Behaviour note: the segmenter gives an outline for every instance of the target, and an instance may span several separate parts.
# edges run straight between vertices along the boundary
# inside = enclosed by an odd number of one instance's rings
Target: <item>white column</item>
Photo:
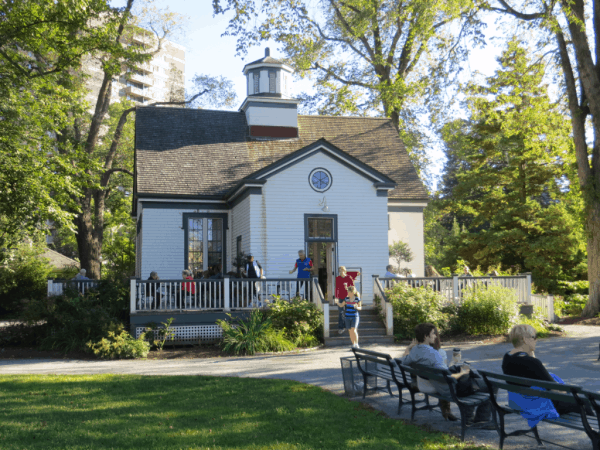
[[[393,309],[392,304],[388,302],[389,303],[385,303],[386,311],[385,310],[386,324],[386,334],[389,336],[393,336]]]
[[[230,278],[227,276],[223,278],[224,288],[223,286],[224,306],[224,311],[230,311]]]
[[[130,313],[135,313],[136,309],[136,297],[137,279],[133,277],[130,280]]]
[[[453,296],[453,300],[456,304],[459,301],[458,296],[458,277],[457,275],[453,275],[452,278],[452,286]]]
[[[328,303],[324,303],[323,305],[324,321],[324,337],[329,339],[330,335],[330,328],[329,330],[330,325],[329,321],[330,321],[329,317],[330,313],[330,306]]]
[[[53,295],[53,291],[52,284],[53,286],[53,281],[52,279],[48,279],[47,282],[47,296],[49,296]]]

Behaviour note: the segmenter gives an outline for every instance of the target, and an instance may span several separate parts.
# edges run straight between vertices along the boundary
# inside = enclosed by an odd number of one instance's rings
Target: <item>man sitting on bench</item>
[[[436,328],[433,324],[427,323],[423,323],[415,326],[415,332],[416,338],[407,348],[402,359],[402,364],[409,366],[421,365],[427,367],[446,370],[450,375],[458,380],[463,376],[467,378],[462,380],[476,384],[477,390],[481,392],[489,392],[487,386],[481,377],[474,369],[472,374],[471,369],[466,365],[458,366],[452,366],[452,370],[445,364],[439,352],[432,347],[437,337]],[[477,407],[476,413],[472,407],[467,416],[467,426],[473,423],[486,422],[490,422],[491,418],[492,406],[489,401]],[[443,395],[450,396],[450,391],[447,384],[434,381],[430,381],[430,386],[435,390],[428,393],[437,393]],[[444,401],[440,401],[440,406],[444,418],[451,420],[450,415],[450,404]],[[422,383],[419,387],[420,391],[427,394],[426,385]],[[461,396],[460,391],[456,395]],[[490,428],[494,428],[490,424]]]

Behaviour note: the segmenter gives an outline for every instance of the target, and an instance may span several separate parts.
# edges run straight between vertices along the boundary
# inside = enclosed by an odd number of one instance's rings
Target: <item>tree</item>
[[[103,243],[109,224],[106,217],[112,196],[122,196],[132,191],[133,163],[133,123],[128,120],[137,108],[127,100],[111,106],[111,95],[113,79],[131,70],[135,70],[136,66],[151,59],[163,46],[166,39],[177,31],[182,21],[179,16],[167,10],[158,10],[143,3],[136,17],[133,13],[134,0],[128,0],[126,7],[119,11],[119,22],[115,37],[115,45],[110,52],[98,52],[92,56],[99,60],[103,78],[93,114],[81,118],[62,131],[58,147],[67,154],[76,166],[85,161],[91,161],[85,174],[89,181],[81,184],[81,194],[72,198],[77,204],[77,209],[73,211],[78,251],[81,264],[92,278],[100,278],[101,274]],[[226,90],[232,85],[221,78],[215,85],[209,83],[210,77],[198,76],[208,84],[205,88],[186,99],[176,101],[156,102],[147,106],[185,106],[191,104],[207,93],[208,105],[212,101],[233,102],[235,96]],[[147,28],[154,32],[153,44],[146,46],[133,45],[133,38],[136,33],[147,34]],[[176,82],[170,88],[171,99],[181,98],[181,86]],[[79,154],[71,152],[72,148],[80,149]]]
[[[455,260],[457,256],[485,267],[501,263],[505,266],[517,265],[526,270],[532,271],[537,284],[545,284],[561,276],[576,275],[586,254],[579,243],[583,235],[577,211],[578,204],[570,199],[568,183],[578,183],[569,166],[573,161],[569,128],[562,113],[550,103],[546,87],[542,84],[544,73],[541,62],[532,63],[527,56],[527,51],[518,40],[512,39],[499,59],[501,67],[483,86],[471,82],[465,90],[471,116],[468,121],[456,121],[444,130],[444,137],[455,146],[450,148],[456,161],[462,161],[451,180],[450,189],[442,201],[447,211],[469,219],[466,231],[452,237],[449,257]]]
[[[115,15],[104,0],[91,0],[84,2],[58,2],[49,0],[4,1],[0,6],[0,103],[0,226],[0,249],[14,247],[25,238],[37,233],[48,220],[67,225],[73,217],[66,208],[73,206],[72,198],[77,194],[77,174],[86,169],[73,167],[68,158],[56,151],[56,137],[60,130],[72,123],[76,114],[80,113],[74,105],[81,105],[82,90],[80,81],[73,71],[80,63],[82,56],[92,51],[110,51],[113,45],[112,37],[115,30]],[[93,27],[92,22],[103,16],[105,27]]]
[[[588,280],[590,284],[589,299],[583,312],[584,317],[592,317],[600,312],[600,57],[600,20],[598,20],[598,3],[579,0],[556,2],[539,1],[515,4],[506,0],[497,0],[496,6],[490,6],[491,10],[514,17],[541,32],[549,46],[552,39],[552,54],[556,55],[562,74],[562,79],[571,120],[571,127],[575,152],[578,177],[582,195],[585,203],[585,221],[587,237]],[[588,142],[592,142],[592,146],[588,149]],[[526,6],[529,12],[523,12]]]
[[[389,246],[389,256],[395,260],[397,264],[397,271],[400,271],[401,267],[400,266],[403,261],[407,262],[411,262],[413,259],[413,254],[408,244],[402,241],[398,241],[393,244]]]
[[[238,53],[245,54],[250,46],[272,39],[282,45],[283,52],[301,77],[314,77],[318,96],[305,99],[321,114],[386,115],[397,126],[418,170],[423,169],[426,163],[424,144],[426,133],[419,128],[417,118],[426,97],[431,100],[439,91],[440,84],[459,69],[458,61],[464,56],[466,36],[478,42],[477,0],[408,0],[404,2],[392,2],[380,0],[327,0],[319,3],[319,7],[311,8],[311,1],[297,0],[213,0],[214,14],[234,13],[225,35],[238,36]],[[454,36],[450,33],[458,28],[460,32]]]

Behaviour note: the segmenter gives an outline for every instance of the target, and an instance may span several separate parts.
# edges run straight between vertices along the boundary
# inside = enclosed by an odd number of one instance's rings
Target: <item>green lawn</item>
[[[113,375],[67,376],[42,375],[0,376],[0,449],[288,449],[480,449],[475,446],[460,443],[458,439],[439,433],[429,433],[400,421],[387,418],[357,402],[353,402],[313,386],[290,381],[243,378],[226,378],[195,376],[129,376]]]

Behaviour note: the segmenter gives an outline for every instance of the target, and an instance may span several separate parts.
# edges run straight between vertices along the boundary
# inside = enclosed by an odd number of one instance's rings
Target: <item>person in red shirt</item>
[[[180,307],[182,309],[187,305],[184,305],[184,298],[189,297],[194,295],[196,291],[196,282],[192,282],[181,283],[182,297]],[[189,270],[184,270],[182,273],[182,279],[193,280],[192,272]]]
[[[359,272],[356,272],[353,277],[347,274],[346,266],[340,266],[338,270],[339,274],[336,278],[336,285],[335,289],[334,300],[336,303],[341,302],[348,296],[347,289],[348,286],[354,286],[355,280],[360,274]],[[346,329],[344,308],[338,306],[339,317],[338,320],[338,333],[342,334]]]

